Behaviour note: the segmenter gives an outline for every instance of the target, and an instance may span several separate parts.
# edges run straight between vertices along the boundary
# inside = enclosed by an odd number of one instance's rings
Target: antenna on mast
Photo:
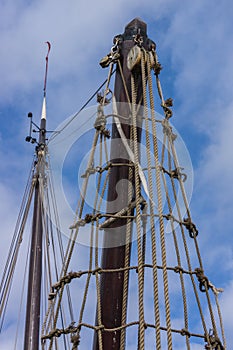
[[[51,44],[48,40],[46,43],[48,46],[48,51],[46,57],[46,68],[45,72],[44,85],[44,90],[43,88],[44,94],[44,98],[46,95],[47,80],[48,68],[48,59],[51,47]]]
[[[48,66],[48,61],[49,55],[51,48],[51,44],[48,40],[46,43],[48,45],[48,49],[47,54],[45,59],[46,61],[45,73],[44,80],[43,95],[43,99],[41,117],[41,123],[40,127],[35,123],[33,121],[33,116],[32,112],[28,113],[28,118],[29,116],[30,120],[29,134],[25,139],[26,142],[35,143],[37,143],[37,139],[32,137],[32,132],[39,132],[40,135],[39,140],[39,144],[43,143],[44,145],[45,141],[45,137],[41,136],[46,133],[45,127],[46,115],[46,90],[47,86]],[[32,130],[32,126],[35,126],[37,130],[33,129]]]

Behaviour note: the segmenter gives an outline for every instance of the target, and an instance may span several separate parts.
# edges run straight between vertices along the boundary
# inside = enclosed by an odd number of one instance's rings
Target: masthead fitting
[[[41,115],[41,119],[45,119],[46,121],[46,99],[45,95],[43,99],[42,110]]]

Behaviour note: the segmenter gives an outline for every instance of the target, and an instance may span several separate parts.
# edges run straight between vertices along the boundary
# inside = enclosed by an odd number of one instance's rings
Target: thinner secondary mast
[[[39,335],[40,331],[41,289],[42,263],[42,249],[43,227],[43,222],[42,218],[43,214],[43,205],[41,195],[43,189],[43,185],[45,173],[44,168],[45,163],[46,141],[46,90],[48,66],[48,57],[51,45],[48,41],[48,52],[46,58],[46,67],[44,85],[44,92],[41,117],[39,131],[39,141],[36,147],[36,165],[34,177],[32,181],[34,181],[34,203],[32,227],[32,231],[30,255],[28,283],[27,302],[25,326],[24,345],[24,350],[39,350]],[[29,118],[33,115],[29,114]]]

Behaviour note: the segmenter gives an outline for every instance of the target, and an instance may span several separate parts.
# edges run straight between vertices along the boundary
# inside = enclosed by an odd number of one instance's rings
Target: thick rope
[[[153,185],[152,170],[151,151],[150,153],[151,148],[150,139],[148,118],[147,97],[146,81],[145,62],[144,52],[143,51],[142,60],[142,77],[143,97],[144,107],[145,123],[146,141],[146,145],[148,168],[149,191],[150,195],[149,199],[150,217],[150,225],[152,248],[153,274],[153,279],[154,301],[154,311],[156,335],[156,348],[161,349],[160,321],[159,298],[158,276],[157,271],[157,255],[156,240],[156,236],[154,218],[154,204]]]
[[[185,287],[183,274],[183,270],[182,268],[179,271],[180,279],[182,294],[183,302],[184,322],[184,326],[187,331],[189,329],[188,316],[187,303]],[[174,225],[174,220],[170,220],[175,249],[178,266],[180,266],[181,267],[181,260],[179,248],[175,230]],[[168,204],[169,212],[169,213],[172,218],[172,208],[171,201],[169,196],[168,189],[164,172],[162,172],[162,177],[166,195],[166,199]],[[167,150],[168,160],[169,170],[172,168],[171,163],[171,156],[168,148]],[[187,349],[190,349],[190,338],[187,333],[186,336],[186,343]],[[165,137],[163,141],[163,149],[165,152],[166,139],[166,135],[164,135]]]
[[[159,157],[157,136],[155,118],[155,109],[153,95],[152,80],[150,70],[150,63],[148,63],[148,78],[149,92],[152,124],[153,144],[155,160],[156,175],[155,173],[156,181],[157,194],[159,217],[160,235],[162,258],[162,262],[164,269],[163,268],[164,291],[165,302],[166,316],[166,322],[168,331],[167,334],[168,350],[172,349],[172,342],[171,325],[170,306],[169,297],[168,278],[166,268],[167,263],[166,255],[165,234],[163,218],[162,205],[162,197],[160,177],[160,168]]]
[[[135,161],[135,174],[134,172],[135,180],[135,188],[136,210],[136,228],[137,232],[138,262],[138,287],[139,309],[139,323],[138,346],[139,349],[144,349],[144,310],[143,295],[144,291],[143,276],[143,264],[141,248],[141,230],[140,207],[140,198],[141,200],[139,177],[139,155],[138,148],[137,125],[137,119],[136,104],[137,92],[135,84],[135,78],[132,73],[131,79],[132,95],[132,118],[133,140],[133,145]]]

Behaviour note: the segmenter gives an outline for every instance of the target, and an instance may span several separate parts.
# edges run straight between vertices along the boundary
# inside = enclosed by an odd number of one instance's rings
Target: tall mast
[[[119,134],[117,126],[113,122],[112,133],[111,162],[122,164],[112,168],[109,179],[107,213],[117,213],[120,209],[129,207],[128,191],[129,169],[129,157]],[[106,273],[101,274],[101,289],[100,293],[101,305],[101,320],[104,327],[111,329],[122,326],[123,291],[125,280],[129,277],[123,272],[118,272]],[[102,254],[102,269],[106,270],[111,269],[117,269],[125,267],[125,263],[126,249],[128,248],[127,254],[130,255],[131,244],[129,242],[127,248],[127,219],[118,218],[105,230],[104,241],[104,248]],[[140,40],[141,46],[147,49],[151,42],[147,37],[147,28],[146,23],[137,18],[129,23],[125,28],[124,34],[120,36],[120,44],[121,64],[124,78],[129,96],[131,96],[131,72],[127,66],[127,59],[130,49]],[[132,103],[132,101],[128,101],[127,94],[124,87],[123,81],[119,67],[117,67],[115,82],[114,94],[117,107],[117,113],[126,118],[130,118],[130,106],[128,102]],[[103,332],[102,339],[104,350],[111,349],[120,349],[121,335],[121,330],[114,332]],[[142,81],[140,73],[138,75],[135,100],[137,104],[142,104]],[[132,127],[131,122],[125,123],[120,124],[129,143],[130,142]],[[140,121],[137,119],[137,138],[139,143],[141,136]],[[97,336],[95,336],[93,350],[99,349]],[[135,190],[135,180],[133,175],[131,181],[133,188],[133,193]],[[121,165],[126,163],[126,167]]]
[[[27,303],[24,341],[24,350],[39,350],[40,313],[41,287],[42,265],[42,249],[43,227],[43,206],[42,197],[43,185],[45,173],[44,167],[46,142],[46,89],[48,65],[48,57],[50,49],[50,44],[48,41],[48,52],[46,58],[46,67],[44,85],[44,92],[41,117],[39,131],[39,141],[36,147],[36,161],[35,172],[33,180],[35,182],[34,203],[32,227],[31,244],[28,281]]]

